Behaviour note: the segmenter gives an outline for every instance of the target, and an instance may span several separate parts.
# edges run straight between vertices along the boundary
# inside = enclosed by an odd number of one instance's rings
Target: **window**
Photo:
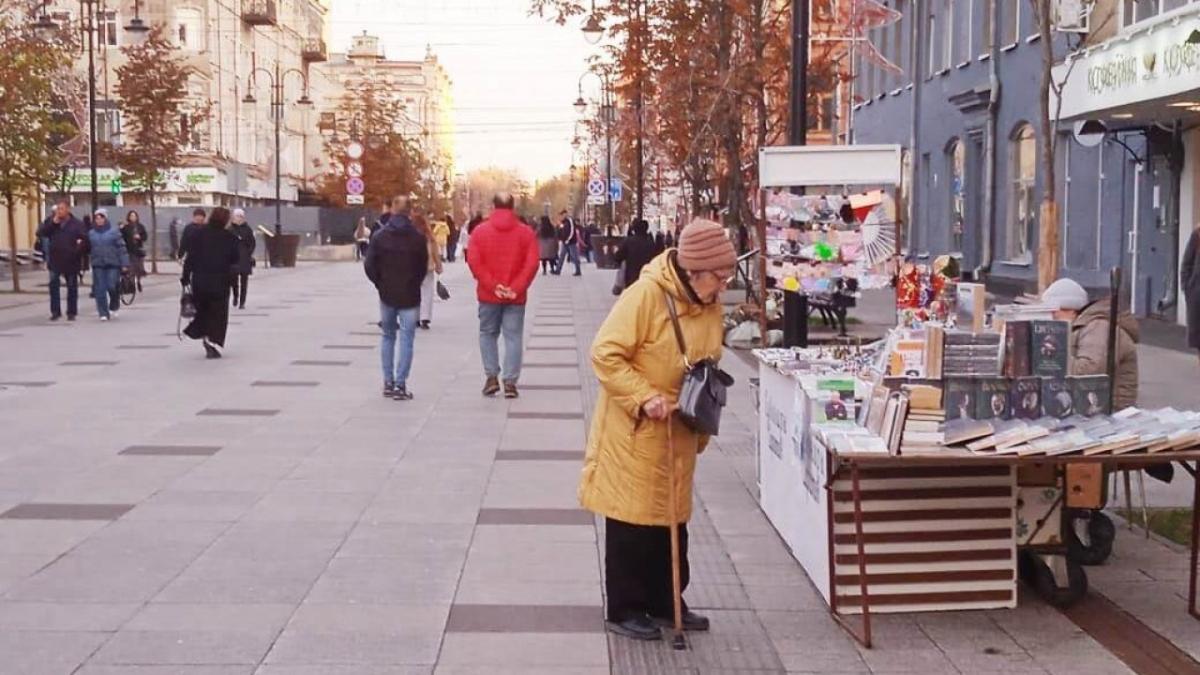
[[[121,122],[120,111],[114,107],[100,107],[104,104],[98,103],[96,113],[96,124],[97,138],[100,143],[106,143],[114,145],[120,145]]]
[[[180,138],[184,146],[184,151],[192,151],[201,149],[201,130],[202,118],[194,113],[181,113],[179,118]]]
[[[890,28],[884,27],[877,30],[877,46],[881,55],[893,63],[891,55],[891,50],[890,39],[891,33]],[[886,70],[881,69],[880,82],[880,93],[885,94],[889,91],[894,88],[894,75]]]
[[[939,28],[939,21],[942,17],[938,5],[943,0],[937,0],[931,3],[927,17],[927,27],[926,44],[921,46],[928,46],[926,57],[927,76],[932,77],[940,68],[942,47],[945,42],[945,35]]]
[[[956,34],[958,39],[954,40],[951,59],[953,65],[957,65],[968,61],[972,55],[974,22],[974,0],[951,0],[957,10],[955,15],[957,23],[951,23],[951,30]],[[959,24],[965,27],[965,30],[959,30]]]
[[[949,196],[949,206],[948,210],[949,218],[951,251],[960,253],[963,249],[963,242],[965,223],[966,188],[965,181],[965,151],[964,144],[959,139],[953,139],[947,148],[946,155]]]
[[[175,36],[177,46],[181,48],[196,51],[203,49],[203,32],[199,10],[189,8],[175,9]]]
[[[98,38],[98,44],[109,46],[117,46],[119,29],[117,19],[117,15],[115,11],[104,11],[97,14]]]
[[[1011,187],[1008,206],[1006,249],[1008,259],[1017,262],[1029,262],[1031,258],[1030,246],[1036,221],[1037,206],[1035,202],[1036,168],[1036,140],[1033,126],[1022,122],[1015,130],[1010,139],[1010,152],[1009,179]]]
[[[1019,39],[1020,15],[1020,6],[1021,0],[993,0],[1001,3],[1001,46],[1007,46],[1017,43]]]
[[[955,49],[955,36],[957,32],[954,22],[954,7],[956,0],[941,0],[942,13],[940,25],[943,43],[941,48],[939,70],[946,70],[952,67]]]
[[[978,22],[980,26],[980,40],[977,42],[981,45],[980,56],[990,54],[993,45],[992,32],[992,18],[993,2],[998,2],[1001,0],[980,0],[980,9],[981,15]]]
[[[834,99],[830,93],[819,93],[821,94],[810,95],[807,110],[809,132],[827,132],[831,130],[835,112]]]

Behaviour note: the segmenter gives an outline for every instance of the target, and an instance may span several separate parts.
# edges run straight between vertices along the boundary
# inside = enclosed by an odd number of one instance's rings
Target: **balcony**
[[[303,61],[307,63],[318,62],[324,62],[328,59],[326,43],[322,39],[316,38],[310,38],[303,41],[301,47],[301,57]]]
[[[242,7],[242,18],[245,23],[252,26],[273,26],[277,25],[277,9],[275,0],[243,0]]]

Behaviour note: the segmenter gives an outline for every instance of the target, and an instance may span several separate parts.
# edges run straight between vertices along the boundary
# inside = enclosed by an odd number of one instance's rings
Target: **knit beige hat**
[[[683,229],[679,237],[678,252],[678,263],[684,270],[695,272],[733,269],[737,262],[736,252],[723,227],[718,223],[704,219],[696,219]]]

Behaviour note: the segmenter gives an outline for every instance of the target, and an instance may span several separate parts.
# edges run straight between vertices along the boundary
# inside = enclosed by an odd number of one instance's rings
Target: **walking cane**
[[[672,647],[676,650],[684,650],[688,647],[682,626],[681,569],[678,527],[676,473],[675,448],[673,438],[673,424],[670,414],[667,418],[669,502],[668,508],[670,535],[670,546],[672,573],[673,623],[671,641]]]

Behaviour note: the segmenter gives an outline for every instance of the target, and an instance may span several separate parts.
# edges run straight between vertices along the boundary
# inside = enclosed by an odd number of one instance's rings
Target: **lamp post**
[[[275,218],[274,227],[276,236],[282,233],[281,216],[281,187],[282,179],[281,156],[281,127],[285,104],[284,97],[284,85],[287,76],[293,74],[299,75],[303,84],[304,93],[294,103],[305,108],[312,106],[312,102],[308,95],[308,79],[304,72],[296,68],[282,70],[276,60],[273,71],[258,67],[252,70],[248,90],[242,102],[248,105],[254,105],[257,101],[253,93],[258,73],[263,73],[269,80],[271,92],[271,107],[274,120],[275,172]]]
[[[86,51],[88,62],[88,138],[90,181],[89,187],[90,213],[94,213],[98,207],[98,161],[96,127],[96,82],[95,51],[99,28],[99,24],[96,19],[97,6],[101,0],[81,0],[81,6],[86,8],[80,15],[80,29],[86,36]],[[60,27],[49,14],[49,0],[42,0],[39,16],[29,25],[41,39],[48,41],[53,39]],[[134,44],[142,42],[150,29],[140,17],[140,0],[135,2],[135,17],[123,28]]]
[[[582,84],[583,78],[590,74],[599,78],[601,82],[601,94],[600,117],[604,130],[605,144],[606,148],[605,157],[606,182],[605,187],[605,203],[608,214],[608,225],[615,225],[615,205],[612,199],[612,161],[611,120],[613,112],[613,107],[611,97],[611,88],[607,73],[590,70],[584,72],[577,82],[578,97],[573,105],[580,114],[584,113],[588,105],[582,95]]]

